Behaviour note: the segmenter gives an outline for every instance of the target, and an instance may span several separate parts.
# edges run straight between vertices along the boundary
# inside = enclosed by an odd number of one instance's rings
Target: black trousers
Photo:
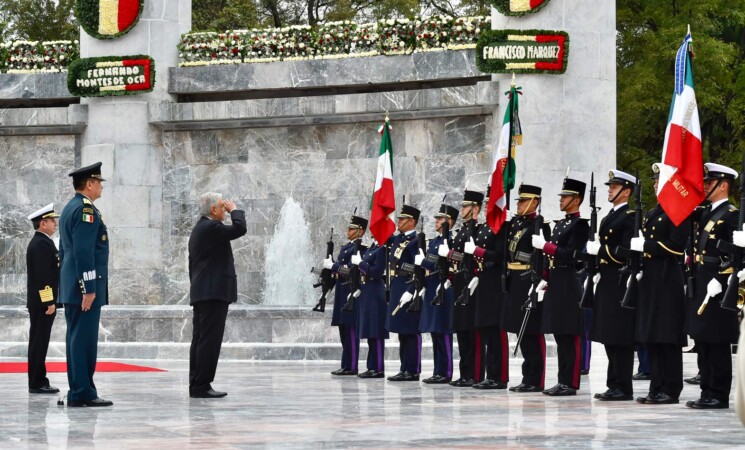
[[[49,386],[45,364],[53,323],[55,319],[56,313],[51,315],[46,315],[47,308],[29,308],[30,327],[29,332],[28,357],[28,383],[29,388],[34,389]]]
[[[557,345],[558,367],[558,383],[566,385],[574,389],[579,389],[580,385],[580,374],[581,344],[579,335],[561,335],[553,334]]]
[[[520,348],[524,361],[522,365],[522,383],[528,385],[544,388],[545,382],[545,371],[546,351],[545,336],[542,334],[525,334],[520,344]]]
[[[460,331],[456,333],[460,358],[459,366],[460,374],[460,378],[465,379],[471,379],[477,382],[482,381],[484,374],[484,368],[481,359],[480,349],[481,345],[481,337],[479,331],[475,330],[467,330],[465,331]]]
[[[711,343],[697,342],[698,349],[700,360],[700,365],[701,381],[700,385],[701,391],[701,397],[707,397],[715,399],[726,404],[729,404],[729,399],[732,381],[732,359],[731,344],[727,343]]]
[[[400,370],[402,372],[408,372],[412,374],[420,374],[421,370],[421,351],[422,339],[421,334],[403,334],[399,333],[398,336],[400,346],[399,353],[401,363]]]
[[[507,333],[496,326],[479,328],[479,332],[481,337],[479,350],[480,354],[480,358],[485,368],[487,379],[505,383],[509,381],[509,363],[508,359],[509,351]]]
[[[434,375],[439,375],[449,379],[453,377],[453,357],[452,353],[453,349],[452,334],[431,333],[433,348],[434,370]]]
[[[358,371],[359,347],[360,343],[355,325],[338,325],[339,331],[340,341],[342,345],[342,351],[341,368],[347,370]]]
[[[222,300],[196,302],[193,306],[193,336],[190,351],[189,390],[192,395],[205,392],[212,388],[210,383],[214,380],[223,338],[229,303]]]
[[[637,357],[639,362],[637,372],[645,374],[650,374],[651,370],[649,364],[648,352],[645,345],[640,344],[636,346]]]
[[[651,371],[650,393],[664,393],[674,398],[679,398],[681,392],[683,388],[683,359],[680,345],[664,343],[646,343]]]
[[[628,395],[633,395],[633,386],[632,381],[634,361],[634,345],[605,345],[606,354],[608,359],[608,365],[606,386],[610,389],[617,389]]]

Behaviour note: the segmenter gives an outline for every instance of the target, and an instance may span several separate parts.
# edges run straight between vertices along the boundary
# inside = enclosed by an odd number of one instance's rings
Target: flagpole
[[[513,71],[510,87],[510,94],[508,97],[508,108],[510,108],[511,113],[509,125],[509,137],[507,153],[507,160],[506,171],[511,167],[514,132],[514,109],[513,98],[516,93],[515,89],[516,87],[515,74]],[[504,267],[507,267],[509,260],[509,252],[508,239],[504,239],[503,255]],[[510,185],[505,186],[505,211],[508,212],[510,207]],[[503,292],[508,292],[507,277],[507,272],[505,271],[502,275],[501,283]],[[503,180],[499,180],[504,184],[504,175]]]

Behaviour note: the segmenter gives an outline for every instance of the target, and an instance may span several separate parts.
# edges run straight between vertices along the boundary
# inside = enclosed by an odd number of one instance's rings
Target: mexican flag
[[[105,35],[114,35],[125,30],[135,22],[140,12],[140,0],[98,0],[98,33]]]
[[[377,242],[383,246],[396,229],[395,220],[395,204],[394,185],[392,177],[392,145],[390,135],[390,131],[391,127],[387,118],[385,122],[378,130],[382,135],[377,167],[377,172],[371,208],[370,225],[370,230]]]
[[[506,218],[508,206],[507,192],[514,187],[516,169],[514,159],[516,147],[522,144],[522,135],[518,112],[518,95],[522,92],[513,83],[508,94],[508,103],[503,122],[496,156],[493,163],[486,220],[494,233],[498,232]]]
[[[669,113],[661,161],[657,194],[658,201],[673,223],[678,227],[704,199],[703,182],[703,161],[701,131],[695,95],[689,48],[692,38],[689,31],[678,51],[675,63],[675,88]]]

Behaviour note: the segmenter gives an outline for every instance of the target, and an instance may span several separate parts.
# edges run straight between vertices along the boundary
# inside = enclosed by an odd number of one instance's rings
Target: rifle
[[[580,301],[580,308],[591,309],[594,307],[594,277],[598,270],[598,255],[589,255],[584,264],[584,270],[586,278],[583,294]],[[594,184],[594,172],[591,176],[590,203],[591,212],[590,221],[590,241],[594,241],[597,239],[598,223],[597,211],[601,208],[596,207],[596,188]]]
[[[421,303],[426,291],[425,283],[426,273],[425,268],[420,265],[415,267],[412,281],[415,287],[414,297],[413,297],[411,306],[407,310],[407,312],[419,312],[421,309]],[[418,253],[421,252],[426,258],[427,252],[427,246],[425,233],[422,231],[417,235]]]
[[[621,269],[621,280],[625,274],[629,275],[627,284],[627,288],[622,299],[621,306],[625,308],[632,309],[636,308],[639,292],[639,286],[641,267],[641,261],[642,255],[640,252],[630,251],[627,264]],[[641,229],[642,217],[643,213],[642,206],[642,183],[637,174],[637,185],[635,191],[636,205],[635,210],[634,237],[638,236]]]
[[[327,294],[334,288],[335,282],[333,278],[331,269],[323,269],[319,271],[314,267],[310,271],[319,276],[317,282],[313,284],[313,289],[321,287],[322,291],[321,297],[315,306],[311,311],[318,312],[325,312],[326,298]],[[331,228],[331,234],[329,240],[326,244],[326,259],[332,258],[334,251],[333,232],[333,228]]]
[[[464,274],[465,281],[465,285],[455,304],[461,306],[467,306],[470,302],[471,293],[470,292],[470,285],[474,275],[474,271],[475,267],[474,262],[474,258],[472,254],[462,253],[461,269],[458,271]],[[470,219],[467,221],[467,236],[470,238],[475,235],[475,221]]]
[[[354,311],[354,300],[359,297],[361,293],[361,274],[358,265],[352,265],[349,269],[348,280],[344,285],[350,285],[350,293],[348,294],[346,302],[341,311],[348,312]],[[362,245],[360,240],[357,241],[355,254],[358,252],[363,253],[367,250],[366,246]]]
[[[728,280],[728,284],[721,301],[720,306],[725,309],[736,311],[738,310],[739,283],[738,274],[743,269],[743,259],[745,255],[742,248],[731,243],[721,240],[717,240],[717,248],[730,254],[730,261],[723,265],[722,270],[731,267],[733,271]],[[743,229],[743,225],[745,222],[745,153],[743,156],[743,171],[740,176],[740,200],[738,218],[738,231]]]
[[[525,313],[517,339],[516,345],[512,357],[516,356],[522,340],[532,311],[538,307],[538,293],[537,288],[542,278],[543,270],[543,262],[544,256],[542,250],[534,248],[531,254],[530,269],[527,273],[520,276],[529,276],[531,280],[531,287],[528,293],[528,298],[521,308]],[[540,210],[534,221],[534,235],[541,235],[543,232],[544,217],[540,216]]]
[[[447,257],[438,257],[437,264],[437,271],[439,280],[439,284],[435,295],[431,303],[434,306],[439,306],[443,304],[445,295],[445,291],[449,288],[450,283],[449,278],[450,265]],[[442,225],[441,230],[443,238],[447,241],[450,233],[448,220],[446,219]]]

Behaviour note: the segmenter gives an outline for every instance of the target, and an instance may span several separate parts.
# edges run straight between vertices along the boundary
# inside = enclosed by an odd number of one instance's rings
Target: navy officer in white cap
[[[35,233],[28,245],[26,254],[27,274],[27,305],[30,321],[28,355],[28,372],[29,392],[35,394],[54,394],[59,392],[58,388],[51,386],[46,371],[45,362],[52,328],[56,314],[56,302],[58,298],[59,272],[59,256],[57,248],[51,237],[56,232],[58,215],[53,208],[55,204],[51,203],[29,215],[27,219],[32,222]]]

